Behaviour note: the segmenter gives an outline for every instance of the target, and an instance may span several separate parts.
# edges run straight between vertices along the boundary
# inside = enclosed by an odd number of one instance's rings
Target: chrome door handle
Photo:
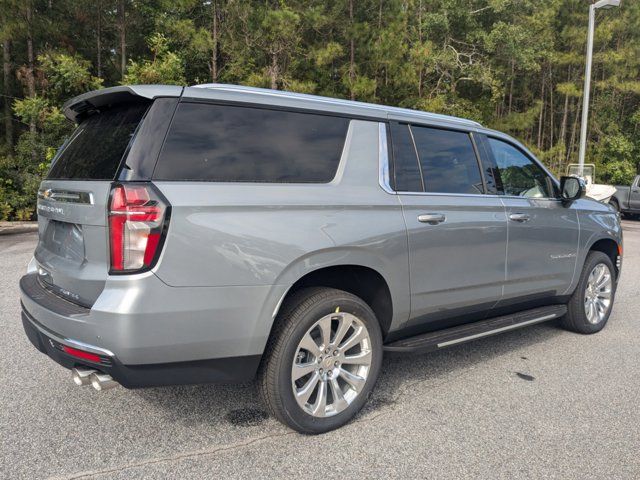
[[[509,215],[509,219],[513,221],[522,223],[526,222],[530,220],[530,215],[522,213],[513,213]]]
[[[433,225],[437,224],[442,223],[446,220],[446,216],[444,214],[434,213],[428,214],[422,214],[418,216],[418,221],[422,223],[427,223]]]

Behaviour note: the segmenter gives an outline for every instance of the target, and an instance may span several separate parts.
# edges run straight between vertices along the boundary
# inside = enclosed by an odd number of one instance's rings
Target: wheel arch
[[[623,206],[621,202],[616,196],[612,196],[609,200],[608,203],[616,212],[620,213],[622,212],[622,208]]]
[[[598,239],[592,242],[587,251],[598,251],[603,253],[607,255],[611,260],[616,270],[616,276],[620,275],[619,274],[619,266],[617,262],[617,257],[622,254],[621,249],[621,244],[617,242],[617,241],[610,237],[607,237]]]
[[[293,283],[284,295],[274,313],[274,324],[284,304],[293,294],[303,288],[312,287],[327,287],[346,291],[361,298],[375,313],[380,325],[384,338],[389,331],[392,323],[394,311],[394,304],[389,284],[383,275],[373,267],[357,264],[339,264],[318,268],[306,273]]]

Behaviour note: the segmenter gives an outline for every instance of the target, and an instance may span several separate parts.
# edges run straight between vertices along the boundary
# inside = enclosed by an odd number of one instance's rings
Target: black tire
[[[258,376],[258,382],[260,393],[267,408],[278,420],[301,433],[312,434],[322,433],[338,428],[350,421],[365,404],[375,384],[380,370],[383,353],[381,329],[375,314],[367,304],[358,297],[347,292],[330,288],[318,287],[303,289],[295,293],[285,302],[278,317],[266,348]],[[330,416],[322,417],[315,416],[305,410],[299,405],[294,396],[292,378],[292,368],[297,354],[301,354],[298,348],[304,336],[321,318],[336,313],[338,308],[340,313],[352,314],[366,327],[370,341],[371,359],[364,386],[347,407],[343,410]],[[332,328],[330,338],[335,340],[334,321],[332,317],[330,324]],[[302,377],[303,382],[309,377]],[[320,390],[316,390],[316,398]]]
[[[620,211],[620,207],[618,202],[615,198],[611,198],[608,203],[615,211],[619,213]]]
[[[566,329],[577,333],[586,334],[591,334],[596,333],[603,329],[607,323],[614,303],[617,284],[616,271],[610,257],[603,253],[598,251],[592,251],[587,255],[578,284],[567,306],[569,311],[560,321],[561,326]],[[585,302],[585,296],[588,286],[589,276],[595,267],[600,264],[604,264],[609,270],[612,280],[611,289],[610,304],[603,319],[595,323],[589,322],[586,311]]]

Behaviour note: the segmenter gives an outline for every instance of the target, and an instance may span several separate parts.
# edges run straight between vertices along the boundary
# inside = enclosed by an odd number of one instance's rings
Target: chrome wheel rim
[[[320,318],[305,334],[295,350],[291,372],[293,393],[297,403],[305,412],[315,417],[329,417],[344,411],[357,398],[364,388],[370,371],[372,356],[372,345],[369,333],[364,323],[354,315],[347,313],[334,313]]]
[[[611,271],[606,264],[600,263],[594,267],[588,277],[584,301],[585,314],[590,324],[597,324],[603,321],[607,314],[611,304],[611,300],[613,283]]]

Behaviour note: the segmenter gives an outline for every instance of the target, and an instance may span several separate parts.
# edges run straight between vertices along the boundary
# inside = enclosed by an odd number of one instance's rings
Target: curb
[[[26,233],[36,232],[38,229],[38,222],[0,222],[0,236],[7,235]]]

